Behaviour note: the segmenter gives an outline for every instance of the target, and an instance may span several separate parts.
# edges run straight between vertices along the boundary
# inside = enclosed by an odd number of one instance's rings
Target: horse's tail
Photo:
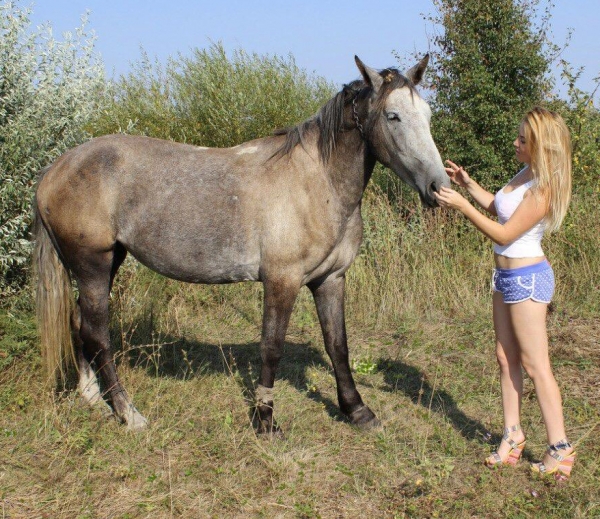
[[[75,364],[75,358],[71,332],[71,317],[73,309],[73,294],[70,275],[60,259],[56,248],[42,220],[36,200],[34,206],[35,215],[34,232],[35,245],[34,252],[34,271],[37,277],[36,298],[36,309],[43,361],[48,381],[51,387],[66,383],[69,368]]]

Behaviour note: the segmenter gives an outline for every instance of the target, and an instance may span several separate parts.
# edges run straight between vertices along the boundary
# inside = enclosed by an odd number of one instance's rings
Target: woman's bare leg
[[[523,389],[523,380],[519,344],[514,333],[508,304],[504,303],[501,293],[494,291],[493,300],[493,314],[496,339],[496,355],[500,370],[500,377],[504,422],[504,428],[511,427],[520,423],[521,402]],[[511,447],[506,441],[502,441],[497,451],[502,460],[506,459]],[[519,430],[510,433],[510,437],[515,443],[520,443],[525,439],[523,431]]]
[[[508,306],[514,334],[519,345],[522,365],[534,384],[539,405],[546,430],[548,444],[554,444],[566,437],[560,391],[552,372],[549,356],[546,324],[547,304],[529,300]],[[558,462],[546,454],[543,460],[547,468],[551,469]],[[561,454],[568,454],[573,449],[565,449]]]

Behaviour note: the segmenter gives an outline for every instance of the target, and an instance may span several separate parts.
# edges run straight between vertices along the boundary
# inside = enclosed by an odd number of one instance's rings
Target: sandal
[[[484,462],[485,466],[491,469],[500,467],[504,465],[516,465],[522,454],[527,440],[524,440],[518,444],[511,439],[510,434],[521,429],[519,424],[505,428],[502,440],[507,442],[511,448],[506,458],[503,460],[497,451],[492,452],[491,455],[486,458]]]
[[[549,470],[543,462],[535,463],[531,464],[531,469],[532,473],[539,475],[543,477],[553,475],[556,481],[564,481],[568,480],[576,457],[576,452],[574,451],[564,456],[558,453],[559,450],[570,449],[574,448],[572,445],[566,438],[552,445],[548,445],[546,452],[550,457],[554,458],[558,463],[552,468]]]

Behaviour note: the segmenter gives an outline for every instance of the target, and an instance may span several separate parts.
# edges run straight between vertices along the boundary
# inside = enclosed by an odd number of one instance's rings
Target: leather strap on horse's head
[[[359,118],[356,103],[356,101],[360,93],[360,91],[356,93],[357,94],[353,97],[352,102],[353,118],[357,128],[362,138],[365,139],[364,127],[362,125]]]

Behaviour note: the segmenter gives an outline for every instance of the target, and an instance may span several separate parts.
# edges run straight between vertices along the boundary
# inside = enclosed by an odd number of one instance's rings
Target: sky
[[[308,72],[324,77],[338,87],[357,78],[359,74],[354,62],[355,53],[369,66],[379,69],[391,66],[401,66],[393,53],[407,57],[433,50],[432,37],[440,29],[424,18],[436,13],[432,0],[305,0],[293,2],[252,0],[37,0],[29,3],[25,0],[20,5],[29,5],[33,10],[31,20],[34,27],[48,22],[53,28],[55,38],[60,39],[65,31],[73,32],[81,23],[81,14],[90,11],[88,27],[97,35],[96,50],[101,56],[110,78],[129,73],[132,64],[139,61],[143,50],[151,57],[164,63],[169,56],[189,55],[194,48],[207,48],[214,43],[221,43],[228,53],[241,49],[251,54],[288,57],[293,56],[297,65]],[[588,93],[595,88],[594,78],[600,75],[600,0],[555,0],[555,6],[550,10],[553,43],[563,45],[571,29],[572,33],[570,44],[561,56],[575,67],[586,67],[577,86]],[[556,90],[563,98],[565,90],[558,79]]]

